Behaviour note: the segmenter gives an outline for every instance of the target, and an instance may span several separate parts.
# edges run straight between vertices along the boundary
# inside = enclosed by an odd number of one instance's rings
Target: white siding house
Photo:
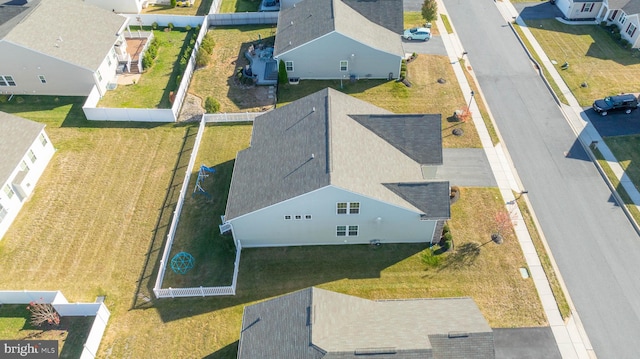
[[[640,0],[604,0],[602,8],[598,16],[599,21],[605,21],[609,24],[616,24],[620,29],[620,33],[623,39],[625,39],[630,42],[633,48],[640,48],[640,31],[637,30],[640,26]]]
[[[274,59],[285,62],[289,78],[309,79],[398,78],[402,59],[404,55],[400,34],[402,27],[401,21],[395,21],[396,17],[384,7],[392,5],[402,13],[402,3],[395,1],[376,1],[362,2],[370,6],[356,9],[349,5],[360,2],[337,0],[305,0],[292,7],[280,11],[274,49]],[[373,10],[377,4],[381,13],[388,13],[389,17],[381,16]],[[389,24],[384,23],[386,19],[390,19]]]
[[[9,114],[0,111],[0,151],[1,155],[0,164],[0,239],[3,237],[25,202],[34,190],[36,184],[52,157],[55,151],[44,129],[44,125]]]
[[[442,165],[441,115],[397,115],[332,89],[325,89],[255,118],[251,147],[238,153],[236,160],[222,229],[230,228],[235,239],[245,247],[379,243],[439,242],[444,221],[450,217],[449,183],[445,181],[428,181],[423,176],[423,166]]]
[[[0,9],[0,54],[11,54],[11,56],[4,56],[0,62],[0,93],[9,94],[57,95],[70,96],[87,96],[95,85],[102,96],[107,90],[108,84],[115,78],[119,60],[116,51],[117,45],[126,44],[123,34],[129,19],[112,12],[78,0],[33,0],[17,5],[3,5]]]
[[[574,20],[589,19],[595,19],[600,11],[602,6],[602,0],[557,0],[556,3],[557,7],[561,10],[564,15],[566,19]]]

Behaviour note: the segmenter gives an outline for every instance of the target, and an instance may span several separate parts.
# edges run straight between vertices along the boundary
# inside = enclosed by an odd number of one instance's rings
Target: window
[[[295,215],[295,219],[297,220],[301,220],[302,218],[302,216],[300,215]]]
[[[630,23],[627,28],[626,31],[627,34],[631,37],[633,37],[636,31],[636,27],[635,25]]]
[[[102,77],[100,72],[99,69],[96,73],[97,77],[100,83],[101,81],[102,83]]]
[[[14,196],[14,192],[9,185],[5,185],[5,187],[3,189],[8,198],[10,199]]]
[[[285,67],[287,72],[291,72],[294,71],[294,66],[293,61],[285,61]]]
[[[21,172],[22,171],[29,171],[29,168],[26,162],[23,160],[20,165]]]
[[[619,19],[619,23],[622,24],[624,24],[626,20],[626,14],[622,13]]]
[[[358,234],[358,226],[356,225],[351,225],[349,226],[348,227],[348,236],[357,236]]]
[[[583,3],[581,10],[581,12],[591,12],[594,5],[594,3]]]
[[[291,220],[292,219],[291,215],[285,215],[284,218],[286,220]]]
[[[305,220],[311,220],[312,218],[312,216],[308,214],[306,215],[305,216]]]
[[[5,217],[7,213],[7,211],[0,203],[0,223],[2,222]]]
[[[345,225],[341,225],[336,227],[336,236],[340,237],[345,236],[350,236],[348,237],[354,236],[358,236],[359,227],[356,225],[351,225],[347,226]]]
[[[0,86],[16,86],[16,84],[12,76],[6,75],[4,76],[0,75]]]
[[[349,71],[348,70],[348,61],[344,60],[340,61],[340,71],[343,72]]]
[[[359,214],[360,206],[359,207],[359,202],[340,202],[338,203],[337,204],[337,214]]]
[[[42,145],[42,146],[46,146],[46,145],[48,142],[46,138],[42,132],[39,137],[40,141]]]
[[[39,75],[38,77],[40,81],[42,84],[46,84],[47,83],[46,79],[44,75]]]
[[[107,58],[108,66],[111,66],[112,64],[111,59],[108,55]]]
[[[29,149],[28,156],[32,163],[35,163],[36,159],[37,159],[33,151]]]

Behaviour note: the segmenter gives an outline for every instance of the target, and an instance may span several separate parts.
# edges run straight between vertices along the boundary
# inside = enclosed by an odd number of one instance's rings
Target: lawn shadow
[[[236,341],[220,349],[215,352],[203,357],[202,359],[237,359],[237,354],[239,343],[239,341]]]
[[[260,6],[261,0],[236,0],[235,8],[235,12],[256,12],[258,11]]]
[[[426,242],[417,244],[384,244],[380,246],[362,245],[312,246],[243,249],[240,264],[238,281],[235,296],[187,298],[154,300],[154,305],[165,323],[234,306],[243,305],[314,286],[345,279],[359,279],[380,278],[381,271],[418,253],[427,247]]]
[[[152,298],[154,298],[153,289],[170,226],[174,210],[177,203],[184,178],[184,169],[187,168],[197,133],[198,129],[195,125],[186,125],[184,138],[176,160],[172,174],[162,206],[159,210],[158,216],[155,227],[151,234],[151,239],[139,277],[136,283],[136,289],[133,296],[130,309],[138,309],[149,308],[152,304]]]
[[[459,269],[463,268],[468,267],[474,264],[480,254],[481,248],[484,244],[483,245],[473,242],[467,242],[458,247],[451,253],[447,256],[444,263],[438,270],[441,271],[445,269]]]

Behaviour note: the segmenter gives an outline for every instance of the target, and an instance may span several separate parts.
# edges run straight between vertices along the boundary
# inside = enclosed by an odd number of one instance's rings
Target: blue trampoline
[[[194,257],[190,254],[186,252],[179,252],[172,258],[170,264],[172,269],[175,273],[184,275],[187,272],[194,267],[195,261]]]

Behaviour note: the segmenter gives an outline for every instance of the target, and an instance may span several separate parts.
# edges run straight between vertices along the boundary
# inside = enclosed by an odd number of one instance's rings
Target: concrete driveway
[[[405,53],[429,54],[434,55],[439,55],[446,56],[447,54],[441,36],[433,36],[430,40],[426,41],[417,41],[415,40],[411,41],[402,39],[402,45]]]
[[[623,112],[611,113],[606,116],[602,116],[590,108],[585,108],[585,113],[600,135],[605,137],[618,136],[622,136],[640,134],[640,110],[635,110],[630,115]]]
[[[531,19],[531,20],[538,19],[552,19],[558,17],[563,17],[564,15],[558,8],[556,5],[553,5],[547,1],[548,2],[513,2],[513,5],[517,10],[522,18],[526,20]]]
[[[535,71],[520,44],[493,1],[475,1],[443,0],[459,36],[515,166],[546,239],[596,354],[600,358],[637,358],[640,351],[640,343],[634,333],[640,333],[640,269],[640,239],[621,209],[611,201],[611,192],[582,147],[544,84]]]
[[[534,328],[493,328],[494,337],[495,359],[562,359],[554,337],[551,328],[547,327],[536,327]]]

